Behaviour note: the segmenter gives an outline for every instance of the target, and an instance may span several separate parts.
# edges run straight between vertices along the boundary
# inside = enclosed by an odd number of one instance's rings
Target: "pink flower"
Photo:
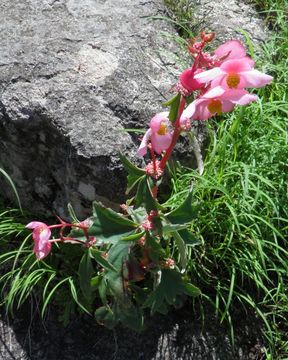
[[[238,59],[242,58],[246,56],[246,50],[242,43],[238,40],[229,40],[217,48],[214,53],[220,61],[221,60],[225,60]]]
[[[253,101],[255,101],[259,98],[257,96],[249,94],[250,93],[243,89],[234,89],[226,90],[219,86],[213,88],[208,91],[203,95],[191,103],[184,111],[182,116],[185,116],[193,119],[194,120],[206,120],[211,117],[215,115],[219,115],[223,112],[228,112],[232,110],[236,105],[246,105]]]
[[[170,122],[168,118],[169,112],[162,112],[157,114],[151,119],[150,123],[150,127],[145,134],[143,138],[137,153],[140,156],[144,156],[147,152],[147,146],[149,141],[151,141],[152,148],[157,154],[161,154],[161,152],[169,148],[170,144],[171,144],[172,136],[168,129],[168,126]]]
[[[49,240],[51,236],[51,231],[49,227],[49,226],[44,223],[35,221],[33,221],[26,225],[26,228],[33,229],[32,237],[33,237],[34,242],[34,246],[33,251],[36,255],[37,259],[40,260],[44,258],[50,253],[51,249],[51,242],[49,242]]]
[[[194,76],[199,73],[203,71],[204,70],[198,69],[195,71],[191,68],[189,68],[182,72],[179,78],[178,89],[184,96],[189,96],[193,91],[198,90],[204,87],[204,84],[198,80],[195,79]]]
[[[211,82],[211,87],[215,87],[219,85],[224,88],[229,89],[242,89],[245,87],[251,88],[262,87],[266,85],[272,81],[273,77],[270,76],[253,69],[254,61],[247,57],[240,59],[235,59],[224,61],[220,66],[195,75],[195,79],[196,79],[203,83],[207,83]]]

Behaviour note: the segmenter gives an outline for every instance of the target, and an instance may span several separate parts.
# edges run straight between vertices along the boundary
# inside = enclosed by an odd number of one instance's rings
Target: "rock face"
[[[125,128],[145,127],[151,116],[162,109],[161,105],[168,95],[168,91],[175,82],[179,71],[175,65],[173,53],[177,51],[171,41],[160,34],[166,31],[171,35],[175,31],[168,22],[151,20],[149,16],[163,13],[162,0],[20,0],[16,1],[2,0],[0,6],[0,165],[12,178],[19,192],[23,207],[40,214],[50,214],[53,208],[61,216],[65,215],[67,202],[71,202],[79,216],[84,216],[93,199],[116,202],[122,201],[125,187],[125,175],[118,157],[119,151],[126,153],[134,160],[138,134],[125,132]],[[263,38],[263,31],[252,9],[247,5],[234,1],[228,3],[222,0],[201,1],[195,16],[226,38],[235,37],[235,29],[241,27],[249,31],[255,37]],[[2,192],[8,197],[13,198],[10,186],[0,180]]]
[[[31,314],[27,306],[24,317],[19,314],[15,320],[8,323],[6,318],[0,316],[0,358],[7,360],[74,360],[78,359],[85,360],[173,360],[241,360],[261,359],[264,355],[263,341],[260,331],[260,324],[251,313],[247,314],[240,311],[236,316],[234,325],[235,339],[235,347],[232,346],[229,327],[221,324],[216,320],[211,308],[206,314],[204,325],[194,309],[188,307],[170,313],[166,316],[156,316],[150,319],[147,329],[140,333],[118,327],[113,331],[103,328],[96,324],[92,317],[88,318],[74,319],[65,329],[57,320],[55,310],[51,311],[46,321],[41,320],[36,313]],[[246,323],[248,318],[253,322],[253,326],[249,328]]]
[[[77,213],[83,216],[92,199],[107,199],[115,202],[123,200],[125,177],[118,155],[119,151],[126,153],[135,161],[135,144],[138,136],[124,132],[125,128],[144,128],[152,114],[161,110],[161,106],[176,78],[172,52],[176,49],[159,33],[167,31],[171,34],[176,31],[165,22],[150,20],[147,16],[156,15],[163,10],[160,1],[130,0],[26,0],[18,1],[2,0],[0,6],[0,51],[0,165],[12,178],[19,192],[23,207],[42,214],[54,208],[60,215],[65,214],[67,202],[71,202]],[[9,187],[3,182],[0,187],[6,195],[12,197]]]
[[[228,39],[237,38],[245,41],[245,37],[237,30],[241,29],[247,32],[251,38],[254,45],[258,45],[267,40],[269,33],[263,21],[260,17],[255,8],[248,1],[238,0],[191,0],[191,7],[195,8],[194,15],[194,22],[202,28],[204,27],[216,32],[218,41],[221,42]]]

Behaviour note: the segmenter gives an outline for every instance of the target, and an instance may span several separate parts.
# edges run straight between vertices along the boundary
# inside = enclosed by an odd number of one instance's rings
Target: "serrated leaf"
[[[135,208],[141,207],[145,207],[145,208],[148,214],[151,210],[156,210],[157,208],[157,204],[156,200],[152,197],[150,186],[149,187],[147,176],[145,176],[139,183],[137,192],[135,200]]]
[[[117,271],[106,271],[104,276],[107,281],[108,285],[112,292],[114,296],[119,298],[123,298],[124,292],[123,266],[127,260],[130,249],[132,243],[128,241],[121,241],[121,240],[114,244],[108,252],[108,256],[107,260],[115,267]]]
[[[117,270],[108,260],[103,257],[103,256],[105,253],[98,250],[94,248],[92,248],[90,249],[91,255],[97,262],[99,264],[105,269],[109,270],[114,271],[116,272]]]
[[[88,230],[88,235],[96,238],[96,245],[100,246],[104,243],[115,243],[120,240],[123,236],[127,236],[132,233],[133,230],[139,226],[132,221],[126,218],[122,215],[112,210],[113,209],[105,208],[101,203],[93,202],[93,212],[94,216],[88,219],[92,224]],[[78,239],[84,241],[87,239],[83,230],[75,228],[73,228],[70,233],[70,236]]]
[[[180,93],[175,96],[174,101],[169,105],[171,106],[170,109],[169,115],[169,119],[172,123],[176,121],[178,115],[178,111],[181,97]]]
[[[80,287],[83,294],[87,299],[89,299],[91,295],[91,289],[92,291],[91,284],[91,279],[94,271],[90,256],[90,252],[88,249],[83,255],[80,262],[78,271],[80,284]]]
[[[171,223],[176,224],[182,224],[187,223],[196,218],[197,213],[196,208],[196,207],[192,205],[192,192],[189,192],[188,196],[185,200],[180,206],[169,213],[166,216]]]
[[[189,291],[187,290],[185,282],[184,282],[180,273],[173,269],[162,269],[161,274],[161,279],[159,284],[155,290],[149,295],[143,306],[151,308],[151,313],[159,312],[163,313],[167,307],[167,305],[172,305],[177,303],[177,297],[185,294],[190,295]]]
[[[135,209],[131,206],[130,205],[127,209],[128,214],[129,214],[134,222],[140,225],[141,224],[142,224],[147,216],[147,212],[145,208],[144,207],[140,207],[136,209]]]
[[[155,237],[151,236],[149,232],[147,232],[146,235],[146,245],[148,249],[149,247],[149,258],[156,263],[158,262],[159,258],[164,257],[166,253],[162,246],[160,244]]]
[[[145,172],[144,170],[137,167],[132,163],[129,161],[127,157],[122,154],[120,154],[120,158],[122,162],[124,167],[128,173],[127,180],[127,185],[126,194],[128,194],[140,180],[142,178],[145,176]]]

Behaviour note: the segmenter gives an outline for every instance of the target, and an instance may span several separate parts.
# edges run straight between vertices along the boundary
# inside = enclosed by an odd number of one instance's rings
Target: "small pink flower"
[[[219,66],[196,75],[195,78],[196,79],[203,83],[207,83],[211,82],[211,88],[215,87],[219,85],[224,88],[229,89],[242,89],[246,87],[251,88],[255,88],[262,87],[266,85],[272,81],[273,77],[253,69],[254,61],[247,57],[240,59],[234,59],[225,61]]]
[[[147,146],[149,141],[151,141],[152,148],[157,154],[161,154],[161,152],[169,148],[170,144],[171,144],[172,136],[168,128],[170,122],[168,118],[169,112],[162,112],[157,114],[151,119],[150,123],[150,127],[145,134],[143,138],[137,153],[140,156],[144,156],[147,152]]]
[[[200,89],[204,87],[204,84],[198,80],[195,79],[194,76],[199,73],[203,71],[204,70],[198,69],[195,71],[191,68],[189,68],[182,72],[179,78],[178,89],[182,94],[184,96],[189,96],[192,92]]]
[[[32,237],[33,237],[34,242],[34,246],[33,250],[36,255],[37,259],[40,260],[44,258],[50,253],[51,249],[51,242],[49,242],[49,240],[51,236],[51,231],[49,227],[49,226],[44,223],[35,221],[33,221],[26,225],[26,228],[33,229]]]
[[[259,98],[256,96],[251,94],[243,89],[234,89],[226,90],[219,86],[213,88],[208,91],[203,95],[191,103],[184,111],[182,116],[185,116],[193,119],[194,120],[206,120],[211,117],[215,115],[219,115],[223,112],[228,112],[232,110],[236,105],[246,105],[253,101],[255,101]]]

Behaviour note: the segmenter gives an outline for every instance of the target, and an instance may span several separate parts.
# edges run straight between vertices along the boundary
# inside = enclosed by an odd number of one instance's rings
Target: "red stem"
[[[53,239],[48,242],[54,243],[57,242],[63,242],[68,241],[76,243],[83,245],[86,243],[82,243],[84,242],[71,237],[62,237],[58,239]]]
[[[180,119],[184,109],[185,105],[185,99],[181,94],[181,96],[176,122],[175,120],[174,130],[171,143],[165,154],[161,160],[160,164],[159,166],[163,171],[166,165],[166,164],[170,157],[179,137],[181,133],[180,123]],[[193,63],[192,68],[193,74],[194,74],[198,66],[199,59],[202,54],[202,50],[205,45],[205,42],[203,42],[202,46]]]
[[[178,139],[181,132],[180,123],[180,119],[184,109],[185,105],[185,98],[182,96],[181,95],[180,104],[178,110],[177,118],[175,122],[175,128],[172,136],[172,140],[170,145],[165,154],[161,160],[159,165],[162,170],[164,170],[165,167],[167,162],[169,159],[176,144]]]
[[[150,143],[150,147],[149,147],[152,160],[153,164],[153,168],[155,174],[156,172],[156,158],[154,150],[152,146],[151,145]]]

